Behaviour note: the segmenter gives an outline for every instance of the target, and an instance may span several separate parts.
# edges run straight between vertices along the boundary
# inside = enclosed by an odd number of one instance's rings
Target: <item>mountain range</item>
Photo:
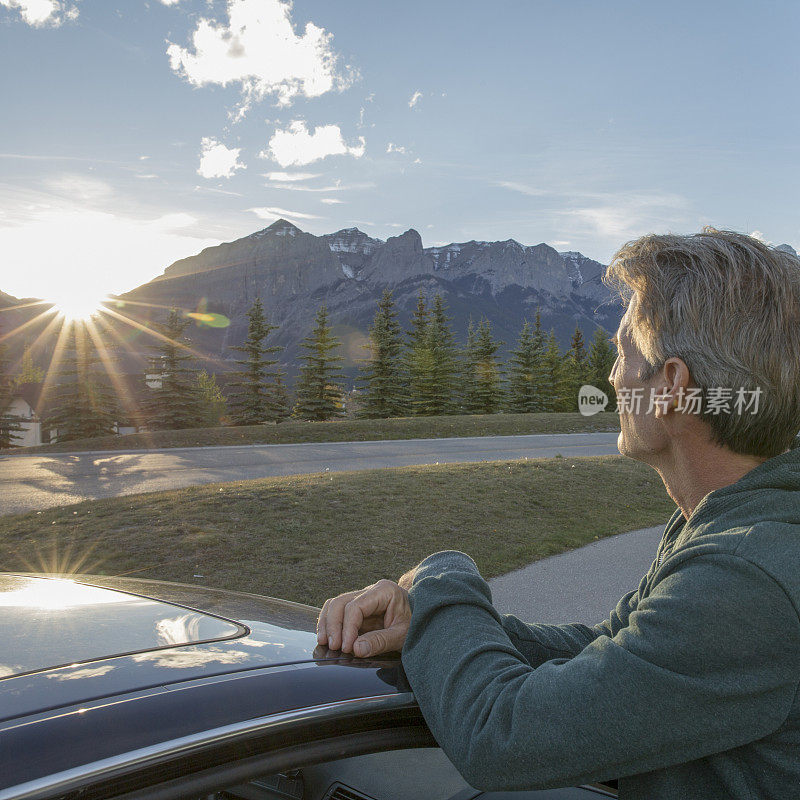
[[[204,249],[198,254],[172,263],[159,277],[119,297],[126,302],[125,312],[146,323],[163,318],[164,306],[218,313],[232,320],[227,329],[193,328],[189,334],[199,348],[218,358],[230,358],[229,346],[241,343],[246,335],[246,313],[257,296],[261,298],[270,322],[278,326],[273,341],[285,347],[285,359],[290,367],[298,358],[300,341],[310,332],[317,309],[326,302],[335,333],[342,341],[347,368],[366,355],[362,348],[380,296],[385,288],[391,288],[402,326],[407,326],[420,292],[430,300],[438,293],[445,300],[457,340],[464,342],[469,320],[490,319],[496,336],[505,342],[505,352],[514,345],[525,320],[533,321],[538,307],[545,330],[553,329],[562,347],[566,347],[577,324],[589,340],[598,326],[615,331],[623,310],[600,280],[605,266],[577,252],[559,252],[545,243],[527,247],[512,239],[496,242],[472,241],[425,248],[419,233],[412,229],[383,241],[352,227],[317,237],[282,218],[266,228],[235,241]]]
[[[600,279],[606,267],[578,252],[559,252],[545,243],[527,247],[512,239],[492,242],[474,240],[424,248],[420,234],[414,228],[386,240],[374,238],[354,227],[319,236],[305,232],[282,218],[266,228],[239,239],[209,248],[169,265],[160,276],[117,298],[117,311],[147,327],[164,320],[170,307],[222,315],[231,321],[227,327],[211,327],[199,321],[186,331],[194,347],[209,357],[209,369],[223,373],[232,363],[231,346],[243,343],[247,328],[246,314],[257,296],[262,299],[269,321],[278,327],[271,340],[285,348],[282,359],[291,376],[296,370],[301,341],[309,334],[319,305],[326,303],[335,334],[342,340],[345,371],[352,376],[367,352],[363,349],[379,298],[386,287],[392,290],[400,321],[406,330],[420,293],[430,300],[438,293],[445,300],[457,340],[464,343],[469,320],[489,319],[496,337],[505,343],[501,356],[514,346],[525,319],[532,322],[539,308],[544,330],[553,330],[562,348],[566,348],[577,325],[588,343],[599,325],[611,334],[616,330],[624,308]],[[124,323],[113,320],[112,325],[133,351],[120,357],[120,372],[136,373],[145,370],[153,339]],[[8,309],[0,318],[3,333],[32,319],[42,308]],[[44,325],[31,324],[22,335],[9,338],[13,357],[23,340],[32,341]],[[0,292],[0,309],[20,303],[15,298]],[[794,252],[787,244],[780,248]]]

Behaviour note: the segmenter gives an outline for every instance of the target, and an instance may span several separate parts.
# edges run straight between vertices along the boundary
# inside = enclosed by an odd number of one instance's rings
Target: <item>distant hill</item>
[[[539,306],[545,330],[554,329],[562,347],[566,347],[577,324],[589,340],[598,325],[615,332],[623,310],[600,280],[605,267],[577,252],[560,253],[546,244],[526,247],[511,239],[501,242],[474,241],[424,248],[419,233],[413,229],[383,242],[353,227],[318,237],[305,232],[286,220],[279,220],[268,227],[238,240],[212,247],[168,266],[162,275],[122,296],[126,312],[145,322],[163,319],[165,307],[177,306],[187,310],[201,309],[230,317],[228,329],[192,328],[190,337],[197,346],[217,358],[230,359],[229,346],[241,343],[246,334],[246,313],[256,297],[261,297],[271,322],[279,326],[274,340],[285,347],[285,357],[290,366],[297,359],[299,342],[308,334],[320,303],[326,302],[350,370],[366,353],[361,349],[383,288],[392,289],[401,322],[406,327],[421,291],[429,299],[439,292],[448,306],[456,338],[464,341],[469,320],[490,319],[497,336],[513,347],[525,319],[532,321]]]

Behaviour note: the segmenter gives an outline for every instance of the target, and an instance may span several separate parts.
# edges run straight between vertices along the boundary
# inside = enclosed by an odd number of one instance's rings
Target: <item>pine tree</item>
[[[460,409],[463,413],[470,414],[479,413],[473,409],[477,407],[476,387],[476,376],[478,360],[477,347],[477,330],[471,317],[468,324],[466,344],[461,352],[459,375],[459,401]]]
[[[407,378],[404,367],[402,355],[403,348],[402,331],[398,322],[391,292],[387,288],[378,304],[378,308],[370,332],[371,357],[361,371],[362,375],[360,379],[365,387],[362,397],[362,406],[357,416],[367,418],[384,418],[402,416],[408,412]]]
[[[209,374],[205,369],[197,373],[197,387],[199,399],[200,411],[204,427],[218,427],[226,410],[226,403],[214,374]]]
[[[428,389],[428,385],[432,372],[432,358],[428,343],[428,327],[430,320],[430,313],[427,308],[425,296],[420,292],[415,311],[411,319],[411,330],[407,333],[406,370],[409,376],[410,406],[413,415],[422,415],[426,413]]]
[[[154,360],[154,370],[159,374],[158,385],[150,390],[146,406],[148,425],[152,430],[171,430],[204,426],[195,370],[189,365],[192,360],[183,334],[190,321],[183,318],[178,310],[173,308],[170,312],[166,323],[158,326],[164,338],[151,347],[158,353]]]
[[[96,347],[106,347],[103,343],[95,344],[84,322],[71,322],[64,336],[64,344],[57,364],[52,406],[43,424],[48,428],[57,430],[53,442],[62,442],[113,434],[117,406],[106,378],[102,373],[101,359]]]
[[[34,362],[30,346],[28,345],[23,349],[23,354],[17,374],[13,377],[12,382],[17,386],[26,383],[42,383],[44,379],[44,370]]]
[[[541,329],[540,313],[537,311],[535,328],[532,328],[529,322],[525,321],[519,337],[516,349],[511,351],[507,408],[511,413],[532,413],[544,410],[542,397],[543,383],[544,339]]]
[[[431,415],[445,415],[455,412],[455,399],[458,371],[457,350],[450,324],[450,318],[446,316],[446,308],[441,297],[438,293],[434,299],[434,304],[428,327],[427,339],[430,356],[431,373],[427,382],[427,394],[426,399],[427,413]]]
[[[10,414],[10,409],[15,383],[9,374],[9,366],[5,344],[0,343],[0,449],[19,446],[18,442],[22,437],[23,430],[22,420],[18,415]]]
[[[578,410],[578,394],[580,387],[587,382],[589,373],[588,364],[588,359],[581,330],[576,326],[569,349],[565,355],[563,362],[562,378],[559,390],[561,400],[557,410],[574,412]]]
[[[280,372],[276,372],[274,376],[272,389],[275,402],[275,407],[278,411],[280,415],[275,421],[276,423],[288,418],[291,414],[290,405],[286,385],[283,379],[284,373]]]
[[[542,363],[542,370],[541,399],[542,411],[549,412],[560,410],[561,402],[560,390],[563,383],[563,370],[561,352],[553,330],[552,329],[546,341]]]
[[[491,330],[491,323],[483,318],[476,329],[472,328],[468,335],[468,362],[471,366],[472,374],[468,376],[467,393],[467,412],[475,414],[489,414],[498,412],[502,398],[501,385],[502,370],[496,354],[503,343],[494,339]]]
[[[265,346],[265,340],[277,326],[267,323],[261,299],[257,298],[248,313],[248,334],[245,344],[230,349],[247,354],[247,358],[234,362],[244,368],[235,374],[238,379],[230,383],[234,390],[231,418],[235,425],[252,425],[279,421],[289,415],[282,372],[276,367],[278,360],[270,357],[282,350],[280,346]]]
[[[608,332],[599,326],[595,331],[588,357],[587,374],[587,382],[604,392],[609,397],[609,403],[605,409],[610,410],[616,407],[616,393],[608,378],[613,367],[616,356],[613,346],[607,336]]]
[[[294,416],[304,419],[319,421],[324,421],[343,414],[343,391],[337,381],[340,377],[341,371],[337,364],[344,359],[332,353],[340,346],[339,340],[332,336],[326,306],[322,305],[316,315],[314,331],[300,345],[307,352],[302,358],[303,363],[296,386],[297,401],[293,411]]]

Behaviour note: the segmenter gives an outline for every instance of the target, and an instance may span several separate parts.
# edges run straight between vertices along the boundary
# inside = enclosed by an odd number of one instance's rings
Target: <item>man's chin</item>
[[[642,451],[631,444],[623,431],[621,431],[618,437],[617,444],[618,450],[621,455],[637,460],[642,460],[641,457],[643,455]]]

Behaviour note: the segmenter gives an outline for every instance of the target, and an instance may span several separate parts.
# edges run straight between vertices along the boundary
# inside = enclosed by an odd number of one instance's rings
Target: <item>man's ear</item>
[[[671,410],[676,408],[681,402],[685,394],[692,384],[691,375],[688,366],[680,357],[670,357],[664,364],[662,371],[663,384],[660,388],[663,396],[669,397],[666,407]]]

